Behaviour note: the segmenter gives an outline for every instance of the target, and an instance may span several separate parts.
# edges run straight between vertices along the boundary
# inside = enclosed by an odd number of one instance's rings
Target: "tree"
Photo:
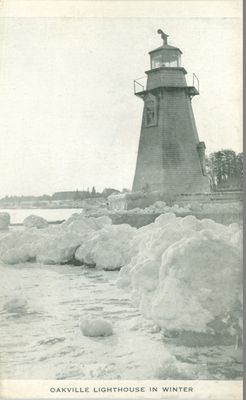
[[[213,190],[219,189],[242,188],[243,176],[243,153],[236,154],[233,150],[229,150],[221,150],[210,154],[206,161],[207,169],[209,178],[211,182],[211,186]]]
[[[236,175],[240,185],[240,188],[243,188],[243,153],[238,153],[236,157],[236,162],[235,160],[236,166]]]
[[[75,199],[75,201],[80,199],[81,198],[80,193],[78,189],[77,188],[74,194],[73,199],[74,201]]]
[[[94,196],[96,195],[96,190],[94,186],[92,188],[91,195]]]

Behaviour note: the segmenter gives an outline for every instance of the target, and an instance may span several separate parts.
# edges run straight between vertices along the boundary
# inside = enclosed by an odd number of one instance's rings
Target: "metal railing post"
[[[193,86],[196,87],[195,82],[196,80],[197,88],[198,92],[199,92],[200,86],[199,80],[195,73],[193,73]]]
[[[138,82],[138,80],[134,80],[134,93],[141,92],[139,91],[144,91],[145,90],[145,86]],[[141,90],[139,89],[138,91],[137,87],[140,86],[141,88]],[[142,78],[138,78],[141,79],[146,78],[144,77]]]

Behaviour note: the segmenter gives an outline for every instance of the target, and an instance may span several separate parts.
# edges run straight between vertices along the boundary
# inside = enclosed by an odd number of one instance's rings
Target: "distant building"
[[[86,191],[66,191],[62,192],[55,192],[52,196],[52,200],[76,200],[88,198],[91,195]]]

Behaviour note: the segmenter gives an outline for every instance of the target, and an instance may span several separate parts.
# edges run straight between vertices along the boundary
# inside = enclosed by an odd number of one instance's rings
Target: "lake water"
[[[239,379],[242,375],[241,349],[236,350],[234,346],[186,346],[182,344],[177,345],[170,339],[165,338],[151,322],[145,320],[131,302],[130,293],[116,286],[118,271],[101,271],[73,265],[55,265],[51,266],[35,263],[26,263],[15,265],[6,265],[0,263],[1,284],[0,301],[0,331],[1,379],[207,379]],[[80,329],[80,319],[88,316],[105,318],[113,325],[114,336],[103,338],[91,338],[83,336]],[[12,222],[21,222],[25,216],[35,213],[49,220],[61,220],[80,210],[75,209],[47,210],[35,210],[11,210]]]
[[[120,378],[133,379],[146,379],[153,376],[161,353],[165,358],[165,350],[158,335],[151,333],[141,325],[142,320],[137,309],[133,307],[129,298],[129,294],[117,288],[115,282],[118,273],[99,271],[71,266],[48,266],[37,264],[25,264],[16,266],[0,266],[0,271],[3,281],[3,290],[0,296],[1,321],[0,325],[1,335],[0,343],[1,355],[1,377],[8,379],[114,379]],[[79,320],[87,315],[106,318],[113,324],[114,336],[103,338],[89,338],[82,335],[79,325]]]
[[[69,265],[57,265],[51,266],[27,263],[15,266],[0,265],[2,288],[0,296],[0,312],[1,316],[0,329],[1,379],[220,379],[237,378],[241,376],[242,365],[238,358],[241,353],[236,351],[233,346],[187,347],[183,345],[176,346],[169,341],[164,341],[162,334],[154,328],[153,324],[143,319],[136,308],[132,305],[129,293],[116,287],[117,271],[102,271]],[[83,336],[78,322],[87,316],[102,317],[111,322],[114,332],[113,336],[102,338],[92,338]]]
[[[0,212],[6,212],[10,214],[11,222],[11,224],[20,223],[22,223],[25,218],[30,215],[33,214],[37,215],[44,218],[45,219],[50,222],[53,221],[57,221],[64,220],[68,218],[73,214],[75,213],[79,213],[83,210],[82,209],[76,208],[71,208],[73,209],[67,208],[69,209],[0,209]]]

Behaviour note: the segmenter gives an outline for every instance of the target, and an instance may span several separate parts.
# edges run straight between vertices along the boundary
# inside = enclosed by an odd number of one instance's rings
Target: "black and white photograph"
[[[46,398],[87,398],[82,382],[97,384],[88,398],[152,398],[156,393],[139,393],[144,382],[162,383],[158,399],[220,399],[219,392],[210,398],[194,392],[192,383],[214,382],[237,385],[234,400],[241,400],[243,329],[242,315],[243,177],[242,110],[242,20],[240,1],[180,1],[173,5],[171,1],[155,2],[135,1],[115,2],[105,1],[25,2],[5,1],[0,12],[0,116],[1,137],[0,156],[0,252],[1,288],[0,297],[0,367],[2,398],[13,398],[10,382],[41,381],[52,381],[46,392]],[[60,8],[64,2],[68,6],[63,15]],[[103,381],[118,383],[115,389]],[[223,399],[233,400],[225,390]]]

